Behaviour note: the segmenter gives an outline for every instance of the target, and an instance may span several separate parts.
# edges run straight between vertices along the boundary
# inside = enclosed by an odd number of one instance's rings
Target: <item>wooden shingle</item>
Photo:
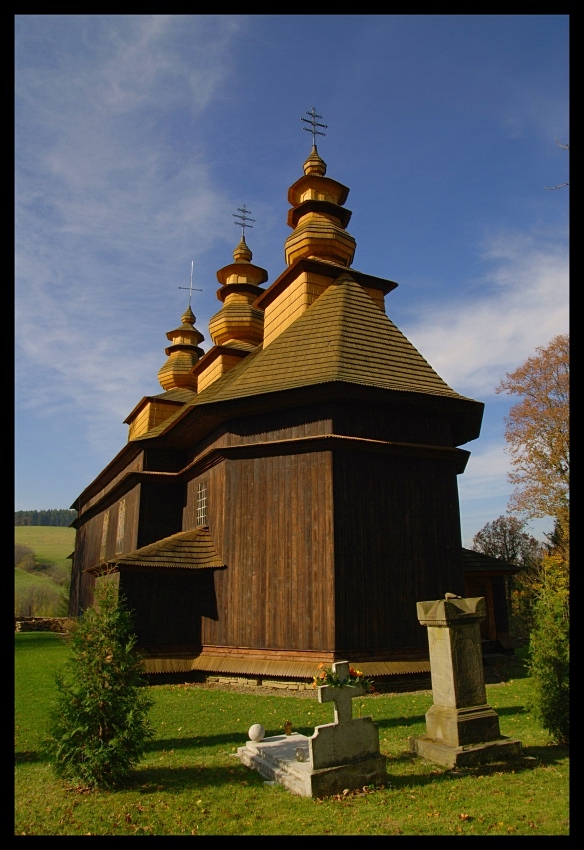
[[[131,552],[110,560],[109,565],[115,567],[133,567],[198,569],[219,568],[226,566],[225,562],[217,552],[208,528],[201,527],[194,530],[178,533]]]

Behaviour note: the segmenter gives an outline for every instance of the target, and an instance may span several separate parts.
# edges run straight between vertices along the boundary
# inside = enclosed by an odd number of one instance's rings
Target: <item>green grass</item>
[[[72,563],[68,556],[73,550],[75,539],[75,529],[66,527],[40,526],[15,526],[15,544],[21,544],[33,549],[35,565],[33,569],[15,569],[15,616],[57,616],[67,612],[68,588]]]
[[[41,573],[33,573],[20,569],[15,569],[14,572],[15,590],[30,587],[42,585],[49,587],[55,587],[55,583],[47,576]]]
[[[75,543],[75,529],[67,527],[47,526],[15,526],[15,543],[26,545],[34,550],[36,561],[40,563],[53,564],[58,564],[66,561],[70,567],[71,562],[67,560],[68,556],[73,550]]]
[[[88,792],[56,780],[41,747],[49,705],[54,695],[54,673],[69,653],[61,636],[48,633],[16,634],[16,835],[318,835],[322,834],[385,835],[568,835],[568,748],[552,745],[529,711],[531,684],[521,663],[513,666],[505,683],[487,686],[488,701],[499,713],[502,734],[522,739],[525,756],[515,762],[462,770],[448,770],[411,756],[407,738],[425,732],[424,714],[432,702],[429,692],[369,696],[356,701],[355,713],[371,714],[379,727],[381,750],[388,758],[388,781],[384,788],[321,800],[295,797],[279,786],[267,786],[260,775],[243,766],[232,754],[246,741],[249,725],[261,721],[268,735],[281,733],[284,721],[291,719],[294,730],[311,735],[315,725],[332,721],[332,708],[313,699],[267,694],[244,694],[189,685],[159,685],[150,687],[155,705],[150,715],[157,734],[127,788],[114,792]]]

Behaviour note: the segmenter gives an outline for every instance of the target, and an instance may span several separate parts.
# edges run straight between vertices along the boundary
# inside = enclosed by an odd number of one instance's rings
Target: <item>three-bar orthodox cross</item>
[[[245,241],[245,227],[253,229],[253,225],[247,222],[255,222],[255,220],[249,216],[250,210],[248,210],[244,204],[241,208],[238,208],[238,212],[231,215],[237,219],[238,219],[234,224],[242,227],[242,240]]]
[[[317,120],[322,118],[322,116],[317,114],[314,105],[311,110],[306,112],[306,114],[311,116],[311,119],[301,118],[300,120],[312,126],[310,127],[304,127],[303,129],[312,133],[313,139],[313,146],[316,147],[316,135],[320,135],[324,136],[327,134],[316,129],[318,127],[327,128],[326,124],[319,123]]]

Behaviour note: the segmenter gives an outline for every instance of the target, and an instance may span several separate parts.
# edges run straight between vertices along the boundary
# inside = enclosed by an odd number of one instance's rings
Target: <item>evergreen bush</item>
[[[57,700],[52,712],[47,746],[57,775],[80,783],[85,786],[112,789],[125,783],[132,767],[142,758],[147,741],[153,734],[147,715],[153,703],[144,687],[141,676],[141,659],[135,648],[136,639],[131,630],[132,622],[131,615],[112,578],[108,577],[98,583],[96,590],[96,607],[85,611],[71,637],[71,656],[57,676]]]
[[[534,626],[530,638],[530,660],[529,664],[534,686],[533,709],[543,728],[559,743],[569,743],[569,599],[566,575],[559,558],[549,555],[544,557],[544,583],[534,611]]]

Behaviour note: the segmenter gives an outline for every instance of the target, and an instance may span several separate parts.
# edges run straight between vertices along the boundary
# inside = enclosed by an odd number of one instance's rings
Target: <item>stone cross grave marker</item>
[[[365,694],[365,690],[364,685],[355,685],[350,688],[342,687],[336,687],[324,685],[319,687],[318,696],[319,702],[324,703],[334,701],[334,710],[335,724],[342,724],[352,720],[352,700],[357,697]],[[349,662],[344,661],[331,664],[333,673],[336,673],[341,683],[346,682],[349,676]]]
[[[293,793],[311,797],[342,793],[346,789],[352,789],[384,784],[387,780],[385,757],[380,754],[378,730],[371,717],[352,718],[352,699],[364,695],[367,689],[362,684],[348,685],[350,663],[346,661],[332,663],[332,669],[342,686],[322,685],[318,687],[318,699],[320,703],[332,702],[334,706],[335,722],[318,726],[310,737],[295,733],[283,736],[263,737],[263,728],[258,724],[250,729],[250,737],[245,746],[238,748],[238,756],[244,764],[258,771],[267,779],[281,784]]]

